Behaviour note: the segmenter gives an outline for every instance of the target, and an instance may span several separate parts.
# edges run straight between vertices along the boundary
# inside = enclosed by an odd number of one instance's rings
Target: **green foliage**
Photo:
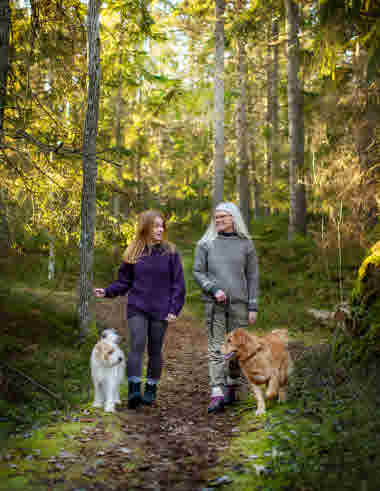
[[[339,340],[339,349],[340,353],[347,350],[351,353],[351,358],[360,360],[367,359],[379,353],[380,339],[380,297],[379,286],[380,244],[378,241],[370,250],[358,269],[356,281],[351,294],[352,317],[347,324],[349,332],[349,336],[341,336]]]
[[[1,334],[2,342],[0,350],[1,359],[6,361],[10,368],[6,373],[9,378],[9,388],[8,395],[2,403],[2,414],[8,414],[9,420],[22,421],[26,426],[41,418],[53,409],[65,409],[87,401],[90,388],[90,379],[88,371],[90,352],[95,341],[98,337],[97,328],[93,325],[85,344],[78,346],[79,334],[77,327],[75,308],[75,300],[70,294],[62,292],[57,296],[45,290],[19,287],[10,289],[8,293],[0,295],[0,308],[7,313]],[[11,369],[15,369],[31,378],[58,397],[49,397],[43,389],[24,379]]]
[[[258,418],[253,415],[255,407],[250,399],[237,410],[243,415],[240,425],[240,435],[233,440],[231,448],[223,457],[220,466],[212,473],[226,473],[234,482],[228,487],[231,491],[244,490],[329,490],[334,489],[354,491],[361,488],[365,482],[366,489],[376,489],[380,471],[379,448],[379,439],[373,436],[379,431],[380,423],[377,413],[378,387],[375,383],[378,366],[354,365],[347,358],[344,362],[335,360],[332,350],[325,345],[315,345],[299,353],[295,371],[290,381],[290,399],[286,405],[271,404],[266,416]]]

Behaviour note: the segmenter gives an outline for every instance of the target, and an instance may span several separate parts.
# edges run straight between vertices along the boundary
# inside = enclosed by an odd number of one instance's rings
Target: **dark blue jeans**
[[[130,350],[128,355],[127,368],[128,377],[141,377],[142,371],[142,365],[146,342],[148,342],[148,357],[147,378],[158,380],[160,379],[163,365],[162,353],[162,349],[165,333],[168,325],[168,321],[154,320],[142,314],[137,314],[128,319],[128,328],[130,336]]]

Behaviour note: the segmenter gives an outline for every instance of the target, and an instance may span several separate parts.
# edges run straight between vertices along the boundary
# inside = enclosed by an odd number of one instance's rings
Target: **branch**
[[[41,152],[46,153],[50,153],[52,152],[60,156],[78,156],[78,158],[83,156],[83,152],[81,148],[76,148],[64,147],[64,145],[61,141],[54,145],[48,144],[41,141],[28,133],[24,130],[18,129],[14,135],[8,133],[6,136],[17,139],[23,139],[37,147]],[[103,157],[99,157],[99,155],[108,151],[115,150],[111,146],[110,148],[106,148],[96,153],[96,158],[114,166],[121,168],[122,165],[110,160]],[[15,151],[15,149],[3,143],[0,147],[4,149],[9,148]]]
[[[63,401],[59,396],[52,392],[47,388],[32,378],[21,371],[15,368],[10,366],[6,363],[4,362],[0,362],[0,365],[7,369],[16,373],[34,385],[38,387],[52,397],[61,402],[63,402]]]

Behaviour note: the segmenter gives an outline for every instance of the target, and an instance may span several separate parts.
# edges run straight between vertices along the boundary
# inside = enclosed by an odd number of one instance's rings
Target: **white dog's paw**
[[[103,407],[103,402],[99,401],[94,401],[92,405],[92,407],[97,408]]]
[[[264,414],[265,414],[266,410],[265,412],[265,408],[258,408],[255,413],[256,416],[260,416]]]
[[[115,412],[115,408],[114,403],[112,404],[106,404],[104,408],[104,411],[107,412],[113,413]]]

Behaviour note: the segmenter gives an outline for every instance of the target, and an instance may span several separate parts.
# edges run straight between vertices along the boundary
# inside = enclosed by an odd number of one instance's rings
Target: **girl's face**
[[[216,211],[215,214],[215,220],[216,230],[219,234],[221,232],[230,233],[234,232],[234,224],[232,215],[224,211]]]
[[[153,225],[151,233],[151,239],[153,244],[159,243],[162,241],[164,230],[164,223],[161,217],[156,217],[153,222]]]

